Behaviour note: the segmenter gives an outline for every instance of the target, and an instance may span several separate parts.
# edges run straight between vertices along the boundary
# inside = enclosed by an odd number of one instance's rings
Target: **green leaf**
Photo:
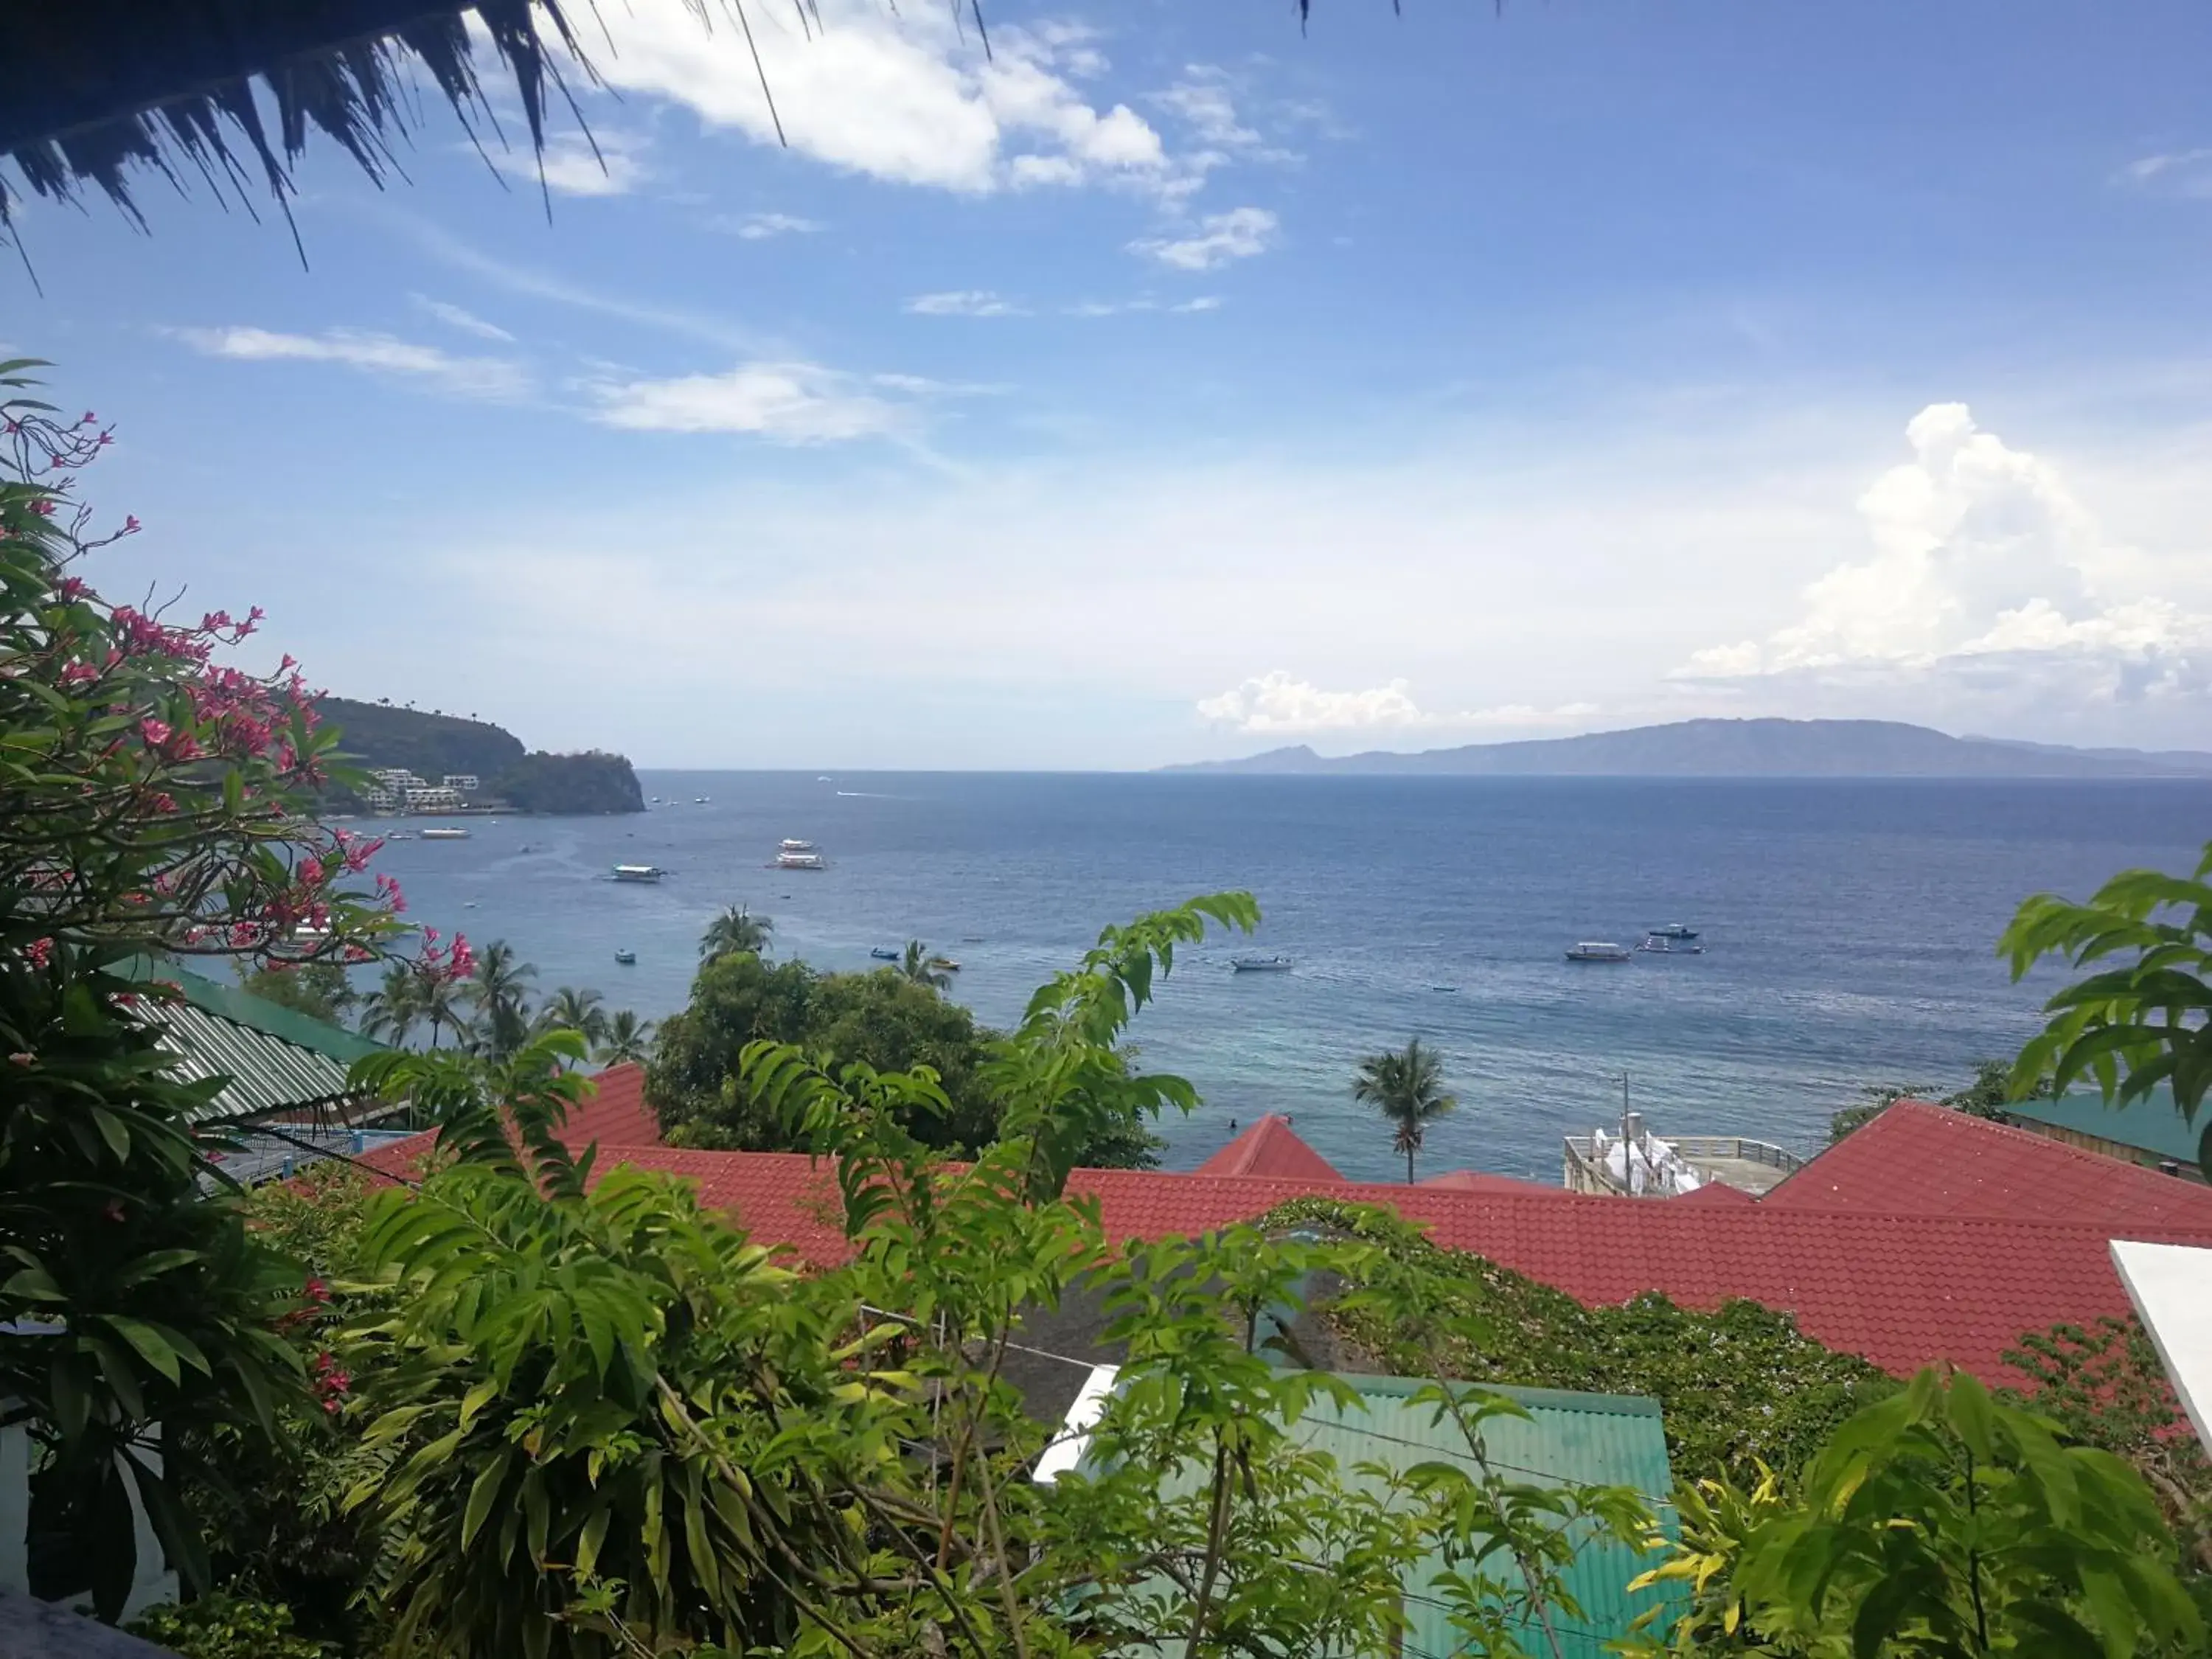
[[[459,1542],[461,1549],[466,1550],[491,1510],[515,1455],[514,1447],[504,1447],[483,1468],[471,1486],[463,1516]]]

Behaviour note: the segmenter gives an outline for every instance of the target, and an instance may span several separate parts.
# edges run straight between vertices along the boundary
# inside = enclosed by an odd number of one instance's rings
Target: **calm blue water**
[[[963,962],[954,993],[988,1022],[1011,1023],[1035,985],[1091,942],[1099,925],[1208,890],[1249,887],[1267,914],[1256,946],[1223,940],[1185,957],[1134,1033],[1148,1065],[1188,1076],[1206,1099],[1198,1115],[1165,1124],[1170,1168],[1194,1165],[1263,1110],[1292,1112],[1298,1130],[1349,1176],[1390,1178],[1389,1135],[1347,1093],[1358,1056],[1417,1034],[1443,1050],[1462,1109],[1431,1132],[1425,1170],[1469,1166],[1557,1180],[1559,1137],[1618,1115],[1620,1072],[1660,1132],[1748,1133],[1809,1149],[1862,1083],[1958,1084],[1977,1058],[2016,1048],[2049,982],[2012,986],[1991,945],[2020,897],[2045,888],[2081,895],[2125,865],[2187,868],[2212,830],[2212,782],[2124,784],[1204,778],[1142,775],[642,774],[646,791],[675,803],[638,818],[473,820],[469,842],[392,843],[378,861],[404,882],[412,919],[484,941],[503,936],[540,968],[540,986],[587,985],[651,1018],[683,1006],[705,922],[738,901],[775,917],[776,949],[827,969],[868,969],[868,949],[919,937]],[[1680,920],[1705,929],[1708,954],[1611,967],[1568,964],[1564,946]],[[821,842],[834,867],[815,875],[764,867],[786,835]],[[1227,957],[1248,948],[1296,958],[1290,975],[1232,975]],[[674,872],[659,887],[613,884],[616,861],[652,861]]]

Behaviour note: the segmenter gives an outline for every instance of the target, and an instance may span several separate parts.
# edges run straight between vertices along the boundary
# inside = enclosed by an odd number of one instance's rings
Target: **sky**
[[[646,766],[1129,769],[1306,742],[1328,753],[1551,736],[1710,714],[1874,717],[2049,742],[2212,747],[2212,15],[2199,0],[1641,3],[1319,0],[1304,34],[1289,3],[988,0],[989,51],[941,4],[858,0],[746,6],[775,113],[731,10],[603,0],[584,37],[600,80],[557,118],[540,173],[510,100],[471,137],[433,100],[381,190],[321,140],[298,167],[301,258],[280,216],[143,179],[143,234],[102,202],[18,210],[25,269],[0,262],[0,350],[53,359],[52,395],[118,426],[86,496],[147,528],[100,557],[105,586],[269,611],[264,637],[332,691],[494,718],[535,747],[618,749]]]

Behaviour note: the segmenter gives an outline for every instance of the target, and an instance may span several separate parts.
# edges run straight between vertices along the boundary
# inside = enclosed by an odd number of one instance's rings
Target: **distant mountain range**
[[[2122,778],[2212,776],[2212,752],[2085,749],[1978,737],[1954,737],[1929,728],[1889,721],[1702,719],[1561,738],[1475,744],[1406,753],[1376,750],[1340,757],[1322,757],[1306,745],[1280,748],[1247,758],[1169,766],[1164,771],[1225,774],[1752,777]]]

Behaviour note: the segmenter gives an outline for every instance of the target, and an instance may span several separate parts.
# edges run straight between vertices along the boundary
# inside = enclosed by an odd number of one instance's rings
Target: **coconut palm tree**
[[[425,973],[416,971],[421,1018],[431,1028],[434,1049],[441,1046],[443,1030],[450,1028],[460,1036],[470,1023],[462,1006],[465,995],[460,983],[441,973]]]
[[[951,983],[949,975],[932,966],[932,959],[927,945],[919,939],[910,939],[906,945],[903,956],[896,969],[902,978],[941,992]]]
[[[702,960],[712,961],[727,955],[741,953],[764,955],[769,947],[769,937],[774,930],[774,920],[765,915],[755,915],[741,905],[729,908],[715,918],[702,937],[701,953]]]
[[[568,1030],[580,1034],[589,1044],[597,1044],[607,1033],[608,1012],[600,1006],[605,1000],[598,989],[562,987],[539,1010],[535,1024],[541,1030]]]
[[[387,967],[377,988],[364,998],[360,1024],[363,1036],[404,1048],[415,1027],[428,1017],[422,989],[422,976],[409,963],[394,962]]]
[[[1360,1063],[1352,1091],[1355,1100],[1374,1106],[1395,1127],[1394,1148],[1407,1158],[1408,1185],[1414,1182],[1414,1158],[1423,1144],[1425,1125],[1455,1109],[1456,1097],[1443,1090],[1442,1058],[1415,1038],[1401,1051],[1387,1051],[1366,1056]]]
[[[593,1054],[596,1060],[604,1066],[644,1060],[648,1057],[653,1022],[640,1020],[634,1011],[624,1009],[615,1012],[605,1023],[605,1030]]]
[[[535,967],[519,959],[512,946],[502,940],[491,942],[477,956],[475,973],[463,994],[474,1012],[471,1041],[478,1050],[498,1059],[512,1054],[527,1037],[530,1020],[529,982],[536,977]]]

